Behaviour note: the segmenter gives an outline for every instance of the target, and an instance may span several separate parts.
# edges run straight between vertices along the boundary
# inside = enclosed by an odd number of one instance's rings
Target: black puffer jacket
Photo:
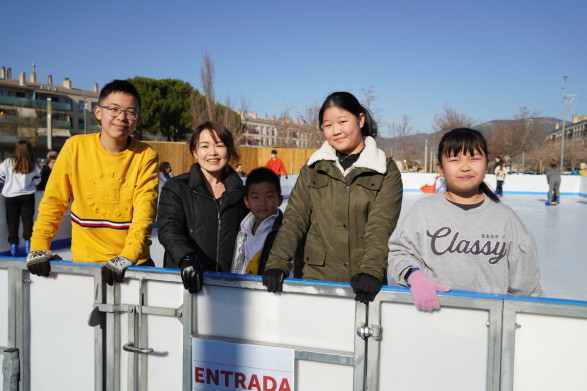
[[[206,187],[203,174],[198,163],[194,163],[189,172],[169,179],[162,188],[159,201],[158,216],[158,239],[165,249],[164,267],[178,268],[180,260],[190,253],[195,253],[200,264],[204,271],[230,272],[236,237],[240,227],[240,221],[249,213],[244,203],[245,188],[241,179],[232,168],[228,167],[228,173],[223,181],[226,189],[220,203],[215,200]]]

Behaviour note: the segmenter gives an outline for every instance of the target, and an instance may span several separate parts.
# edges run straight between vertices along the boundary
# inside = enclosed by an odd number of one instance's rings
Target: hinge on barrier
[[[364,325],[366,324],[362,324],[358,327],[357,331],[357,335],[364,340],[367,340],[369,337],[375,340],[375,341],[379,341],[381,338],[381,326],[377,324],[371,324],[370,326]]]

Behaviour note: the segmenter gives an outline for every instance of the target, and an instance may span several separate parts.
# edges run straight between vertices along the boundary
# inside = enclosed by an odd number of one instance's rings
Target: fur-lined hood
[[[364,140],[365,146],[358,159],[353,165],[346,170],[340,165],[338,157],[336,155],[336,151],[326,140],[323,144],[308,160],[307,165],[309,166],[319,161],[334,161],[336,165],[345,176],[355,167],[360,168],[365,168],[373,170],[381,174],[385,174],[387,171],[386,157],[384,151],[377,148],[376,142],[373,137],[367,136]]]

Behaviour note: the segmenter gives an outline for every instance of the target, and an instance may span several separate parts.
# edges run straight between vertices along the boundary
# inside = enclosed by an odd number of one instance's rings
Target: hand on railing
[[[109,285],[113,285],[114,282],[122,283],[126,269],[131,266],[134,266],[134,262],[127,258],[121,256],[117,256],[109,261],[103,267],[101,272],[103,280]]]
[[[33,251],[28,253],[27,260],[27,267],[29,271],[33,274],[46,277],[49,276],[51,270],[50,263],[51,260],[63,260],[60,256],[48,250],[41,250],[39,251]]]
[[[286,277],[285,273],[279,269],[269,269],[264,272],[262,278],[263,285],[267,287],[268,292],[279,292],[283,290],[283,281]]]
[[[379,292],[381,288],[382,283],[379,279],[369,274],[365,273],[359,273],[351,278],[351,286],[353,289],[353,291],[356,295],[355,300],[368,305],[368,302],[372,302],[376,296]]]
[[[190,254],[180,261],[181,277],[185,288],[191,293],[195,293],[199,292],[202,288],[203,282],[203,273],[199,264],[194,254]]]
[[[409,276],[407,281],[410,286],[410,290],[413,297],[415,306],[420,310],[431,311],[440,308],[437,292],[448,292],[449,289],[428,278],[421,270],[414,270]]]

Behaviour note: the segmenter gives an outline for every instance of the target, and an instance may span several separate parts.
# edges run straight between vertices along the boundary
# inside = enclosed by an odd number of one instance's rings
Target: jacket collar
[[[241,179],[232,167],[228,166],[223,181],[225,188],[227,199],[233,200],[244,197],[244,186]],[[205,184],[205,179],[198,162],[193,164],[190,169],[189,180],[189,187],[199,193],[211,196]]]
[[[323,144],[322,147],[315,152],[310,158],[307,163],[308,166],[322,160],[333,161],[340,170],[345,175],[353,168],[363,168],[375,171],[381,174],[385,174],[387,171],[386,157],[384,152],[377,148],[375,138],[368,136],[364,139],[365,147],[357,161],[345,171],[340,164],[336,155],[336,151],[326,140]]]

